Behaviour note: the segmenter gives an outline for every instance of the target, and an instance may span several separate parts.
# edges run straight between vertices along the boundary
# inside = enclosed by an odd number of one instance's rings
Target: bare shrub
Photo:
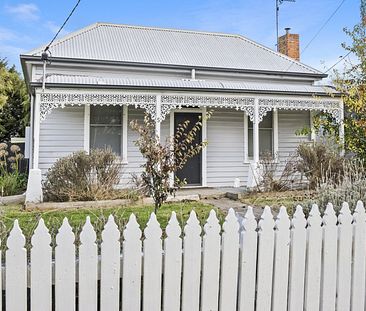
[[[207,144],[205,140],[199,143],[194,142],[197,135],[202,127],[202,121],[201,119],[195,124],[190,125],[190,121],[186,121],[178,125],[175,135],[172,137],[168,137],[165,143],[161,143],[159,138],[155,134],[155,123],[150,119],[149,115],[145,114],[144,123],[140,124],[135,120],[130,123],[131,128],[139,134],[139,137],[135,143],[139,149],[146,162],[142,165],[143,171],[140,178],[136,179],[138,183],[138,187],[145,191],[153,198],[155,205],[155,213],[167,199],[169,194],[174,194],[181,186],[185,184],[185,180],[179,180],[176,176],[172,184],[171,177],[177,170],[182,169],[189,159],[199,154]],[[204,118],[209,119],[211,112],[208,112]]]
[[[341,155],[339,146],[333,142],[326,139],[319,142],[303,143],[298,146],[297,151],[296,170],[307,178],[310,189],[315,189],[322,183],[324,178],[332,179],[334,183],[339,183],[344,173],[343,171],[345,158]]]
[[[357,159],[353,160],[345,160],[343,163],[342,174],[342,178],[334,179],[331,173],[330,174],[326,174],[322,181],[317,187],[317,202],[322,209],[330,202],[335,206],[336,210],[339,210],[343,202],[348,202],[352,210],[354,209],[358,200],[366,202],[366,170],[365,163],[360,160]]]
[[[113,153],[111,149],[94,149],[88,154],[84,151],[77,152],[58,160],[48,171],[44,185],[45,199],[52,201],[84,201],[110,199],[115,197],[115,193],[114,188],[119,184],[120,178],[120,167],[117,155]]]
[[[294,187],[295,177],[296,170],[293,158],[291,157],[287,160],[285,165],[281,172],[281,166],[282,164],[278,161],[277,157],[273,157],[272,153],[267,152],[262,154],[260,159],[259,166],[259,170],[260,174],[259,179],[257,186],[259,190],[264,192],[281,191],[285,191],[290,189]]]

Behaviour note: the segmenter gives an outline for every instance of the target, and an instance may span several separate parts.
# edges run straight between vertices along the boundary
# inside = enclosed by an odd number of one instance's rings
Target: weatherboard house
[[[261,152],[270,151],[282,164],[294,152],[299,142],[313,139],[312,135],[300,136],[295,133],[304,126],[311,127],[311,114],[320,111],[330,112],[340,127],[340,135],[343,135],[343,104],[341,98],[332,88],[318,85],[326,75],[298,61],[298,38],[288,33],[279,39],[280,47],[287,55],[276,52],[240,35],[99,23],[95,23],[54,42],[50,48],[51,56],[44,73],[41,56],[45,46],[21,55],[22,66],[31,97],[31,134],[30,145],[31,155],[27,202],[38,202],[42,200],[41,180],[46,172],[58,159],[76,151],[109,146],[121,157],[121,186],[131,186],[131,175],[140,173],[143,159],[134,143],[137,137],[129,126],[131,120],[143,120],[144,113],[148,113],[156,125],[156,133],[163,140],[174,133],[176,125],[187,119],[193,121],[210,109],[214,111],[212,117],[203,123],[199,139],[208,141],[208,145],[199,156],[194,157],[179,174],[181,178],[186,178],[189,186],[220,187],[252,185]]]

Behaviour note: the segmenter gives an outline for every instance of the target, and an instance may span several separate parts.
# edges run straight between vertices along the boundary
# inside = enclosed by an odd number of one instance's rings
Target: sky
[[[220,32],[240,34],[275,50],[276,37],[275,16],[275,0],[169,0],[81,0],[77,9],[61,33],[60,37],[93,23],[100,22],[196,30]],[[350,42],[342,28],[352,28],[360,19],[360,0],[298,0],[291,2],[285,0],[280,7],[280,34],[284,33],[284,27],[291,27],[291,32],[300,34],[301,61],[322,71],[326,70],[339,60],[346,52],[341,46],[341,42]],[[31,1],[15,0],[0,0],[0,58],[6,58],[9,64],[15,64],[20,71],[19,55],[49,42],[78,0],[35,0]],[[306,46],[336,9],[343,2],[342,6],[310,45],[304,50]],[[342,66],[341,62],[338,67]]]

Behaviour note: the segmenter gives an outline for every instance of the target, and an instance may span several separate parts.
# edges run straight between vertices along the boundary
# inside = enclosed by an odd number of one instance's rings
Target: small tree
[[[145,169],[141,175],[141,182],[147,192],[153,199],[155,203],[155,213],[167,199],[169,194],[174,194],[180,187],[187,182],[184,180],[180,180],[176,175],[172,183],[171,176],[180,169],[182,169],[189,159],[199,154],[203,148],[207,146],[207,141],[203,141],[199,143],[194,142],[202,127],[202,117],[190,129],[190,121],[186,121],[178,125],[175,135],[167,138],[163,144],[155,133],[155,124],[146,113],[144,119],[144,123],[141,124],[134,120],[130,123],[131,128],[139,134],[139,137],[135,143],[146,161],[142,166]],[[211,115],[211,111],[204,116],[207,120]]]

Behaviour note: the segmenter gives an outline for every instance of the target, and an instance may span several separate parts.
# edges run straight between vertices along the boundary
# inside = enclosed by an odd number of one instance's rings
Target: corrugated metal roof
[[[96,23],[71,34],[55,42],[50,49],[53,57],[114,61],[171,65],[176,65],[196,67],[223,68],[227,69],[290,72],[309,74],[321,74],[320,72],[312,68],[239,35],[203,32],[167,29],[100,23]],[[42,47],[25,54],[30,55],[40,55],[44,47]]]
[[[101,85],[110,86],[133,87],[158,88],[168,88],[185,89],[189,88],[194,89],[212,89],[240,91],[248,91],[290,93],[325,94],[336,94],[337,92],[330,87],[317,85],[304,85],[276,83],[254,82],[223,81],[213,80],[206,81],[204,80],[169,80],[135,79],[108,78],[93,76],[77,75],[49,74],[46,79],[46,83],[59,84],[90,85]],[[41,78],[38,82],[42,82]]]

